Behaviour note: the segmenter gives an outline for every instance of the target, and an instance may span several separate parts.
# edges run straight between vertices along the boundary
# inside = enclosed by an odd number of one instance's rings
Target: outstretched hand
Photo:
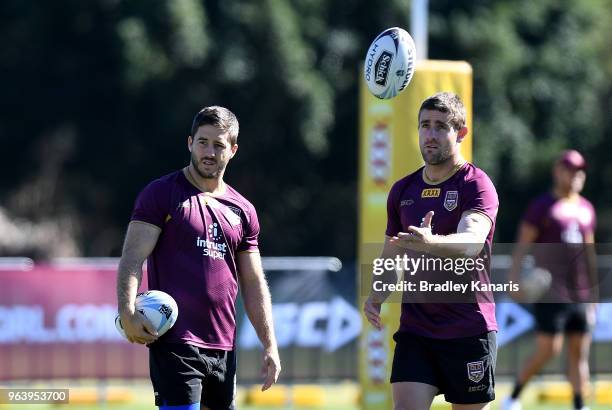
[[[395,236],[390,238],[390,242],[399,247],[411,249],[421,250],[420,245],[426,245],[432,243],[433,236],[432,229],[432,220],[434,215],[434,211],[429,211],[422,220],[420,227],[412,226],[412,225],[407,228],[407,232],[400,232]]]

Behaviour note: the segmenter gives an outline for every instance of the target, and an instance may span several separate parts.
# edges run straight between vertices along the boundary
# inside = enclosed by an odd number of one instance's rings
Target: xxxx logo
[[[423,190],[421,194],[421,198],[437,198],[440,196],[441,190],[440,188],[428,188]]]

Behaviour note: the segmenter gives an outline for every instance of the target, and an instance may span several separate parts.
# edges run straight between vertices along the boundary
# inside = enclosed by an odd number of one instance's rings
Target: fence
[[[114,325],[116,310],[115,282],[118,260],[110,258],[74,259],[57,259],[45,264],[36,264],[26,258],[0,258],[0,375],[0,380],[70,378],[148,378],[148,352],[145,347],[128,343],[117,332]],[[283,360],[285,380],[353,379],[356,374],[356,340],[361,328],[360,318],[354,302],[356,290],[354,272],[342,269],[342,265],[337,258],[263,258],[273,296],[277,336]],[[237,308],[239,374],[242,381],[254,381],[260,378],[261,357],[259,343],[239,301]]]
[[[128,343],[117,332],[113,325],[116,312],[115,283],[117,260],[105,258],[81,259],[57,259],[45,264],[36,264],[25,258],[0,258],[0,381],[66,378],[127,379],[148,377],[148,353],[145,347]],[[361,318],[356,302],[357,289],[355,267],[342,265],[336,258],[263,258],[273,296],[275,325],[283,364],[283,381],[289,382],[357,380],[357,339],[361,329]],[[531,350],[533,342],[533,320],[529,308],[506,300],[498,303],[497,312],[500,346],[497,369],[499,375],[516,374],[517,367]],[[261,353],[256,335],[239,302],[237,306],[239,382],[250,383],[260,380]],[[591,359],[593,373],[612,373],[612,302],[600,306]],[[508,257],[496,256],[493,261],[493,276],[503,277],[508,267]],[[544,370],[550,374],[564,371],[561,361],[555,361]],[[611,269],[612,260],[602,258],[599,263],[602,269]]]

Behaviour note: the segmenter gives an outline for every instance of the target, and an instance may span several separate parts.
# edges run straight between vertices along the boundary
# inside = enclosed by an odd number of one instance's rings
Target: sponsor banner
[[[36,265],[24,270],[0,269],[0,380],[67,378],[148,377],[148,349],[142,345],[130,344],[117,332],[114,322],[116,314],[116,274],[117,260],[102,267],[84,264],[67,268],[56,265]],[[264,259],[264,266],[269,265],[268,278],[274,303],[273,308],[277,337],[283,358],[289,362],[284,366],[284,375],[289,379],[350,378],[356,373],[356,343],[361,330],[361,317],[355,305],[356,288],[354,267],[335,272],[339,267],[312,262],[317,258],[286,258],[285,265]],[[246,317],[240,298],[237,305],[239,362],[241,380],[259,381],[260,345],[256,333]],[[292,264],[304,265],[299,271]],[[142,282],[146,284],[146,273]]]
[[[355,340],[361,332],[361,317],[356,307],[341,296],[334,296],[331,300],[311,301],[300,303],[273,303],[273,314],[277,340],[279,349],[284,349],[292,347],[311,348],[316,348],[329,353],[334,352]],[[238,338],[238,345],[240,349],[247,350],[257,348],[261,346],[260,342],[253,327],[244,314],[243,315]]]
[[[142,377],[148,375],[147,349],[143,346],[131,344],[121,337],[113,325],[116,312],[116,267],[100,268],[90,268],[83,266],[65,269],[47,265],[37,265],[28,270],[0,270],[0,376],[0,380],[44,378],[92,377]]]
[[[361,331],[361,316],[355,305],[356,293],[356,285],[353,268],[346,268],[336,272],[331,272],[325,269],[309,269],[305,267],[300,270],[279,270],[268,272],[267,277],[273,302],[273,315],[277,340],[280,349],[293,348],[305,348],[318,349],[325,353],[335,352],[356,339]],[[238,348],[244,350],[259,348],[260,343],[253,327],[247,318],[240,300],[237,307],[238,319]]]
[[[362,329],[361,316],[356,305],[356,286],[354,266],[334,272],[324,269],[309,268],[305,266],[299,270],[293,269],[268,271],[267,275],[273,302],[273,313],[276,336],[283,365],[283,379],[289,381],[300,381],[339,380],[356,377],[357,369],[357,341]],[[238,347],[239,379],[244,382],[259,382],[260,378],[259,370],[261,366],[261,344],[252,325],[247,318],[239,299],[238,312]]]
[[[148,377],[148,352],[146,347],[128,343],[115,330],[116,301],[115,290],[116,268],[115,264],[107,267],[94,267],[83,266],[66,269],[55,266],[37,266],[24,270],[0,270],[0,380],[70,378]],[[267,274],[272,294],[276,334],[283,360],[283,376],[288,380],[308,380],[353,378],[357,371],[356,357],[360,354],[362,368],[371,386],[379,389],[365,398],[370,406],[383,402],[388,385],[388,371],[392,356],[392,345],[389,341],[399,322],[393,311],[399,304],[383,304],[382,314],[387,325],[380,331],[368,325],[362,326],[359,309],[355,304],[356,287],[354,266],[333,273],[326,267],[298,270],[286,266],[269,270]],[[529,307],[506,300],[497,300],[498,342],[500,346],[512,343],[534,330],[534,320]],[[238,325],[239,373],[241,381],[258,381],[261,358],[259,341],[239,302],[237,308]],[[596,342],[612,342],[612,298],[599,305],[593,337]],[[493,265],[499,265],[500,259],[493,259]]]

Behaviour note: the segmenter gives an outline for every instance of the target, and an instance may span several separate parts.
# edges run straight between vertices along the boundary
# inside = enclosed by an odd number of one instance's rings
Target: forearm
[[[136,296],[142,277],[142,262],[138,263],[138,261],[125,258],[121,258],[118,269],[117,290],[118,308],[120,312],[126,311],[124,312],[134,313],[134,307]]]
[[[380,275],[373,274],[370,286],[369,298],[372,302],[381,304],[384,303],[392,292],[388,290],[388,286],[383,286],[381,285],[397,284],[399,280],[399,276],[397,270],[386,270]]]
[[[118,269],[117,286],[117,292],[118,306],[120,313],[124,312],[133,314],[136,296],[142,277],[142,266],[144,261],[150,254],[155,246],[160,233],[162,229],[150,224],[134,221],[129,224]]]
[[[258,277],[252,279],[247,282],[242,283],[242,294],[246,313],[265,349],[277,349],[277,344],[274,331],[272,309],[271,297],[267,283],[264,277]]]
[[[388,261],[393,260],[409,252],[405,249],[398,248],[391,244],[391,237],[386,237],[381,256],[373,261],[372,268],[372,276],[369,284],[370,286],[368,299],[375,303],[384,303],[392,292],[388,290],[388,287],[381,288],[381,285],[397,284],[399,280],[399,273],[394,262],[392,266],[388,266]]]
[[[478,255],[482,249],[484,245],[480,236],[470,232],[464,232],[445,235],[432,235],[431,243],[427,244],[420,250],[439,257],[468,257]]]

